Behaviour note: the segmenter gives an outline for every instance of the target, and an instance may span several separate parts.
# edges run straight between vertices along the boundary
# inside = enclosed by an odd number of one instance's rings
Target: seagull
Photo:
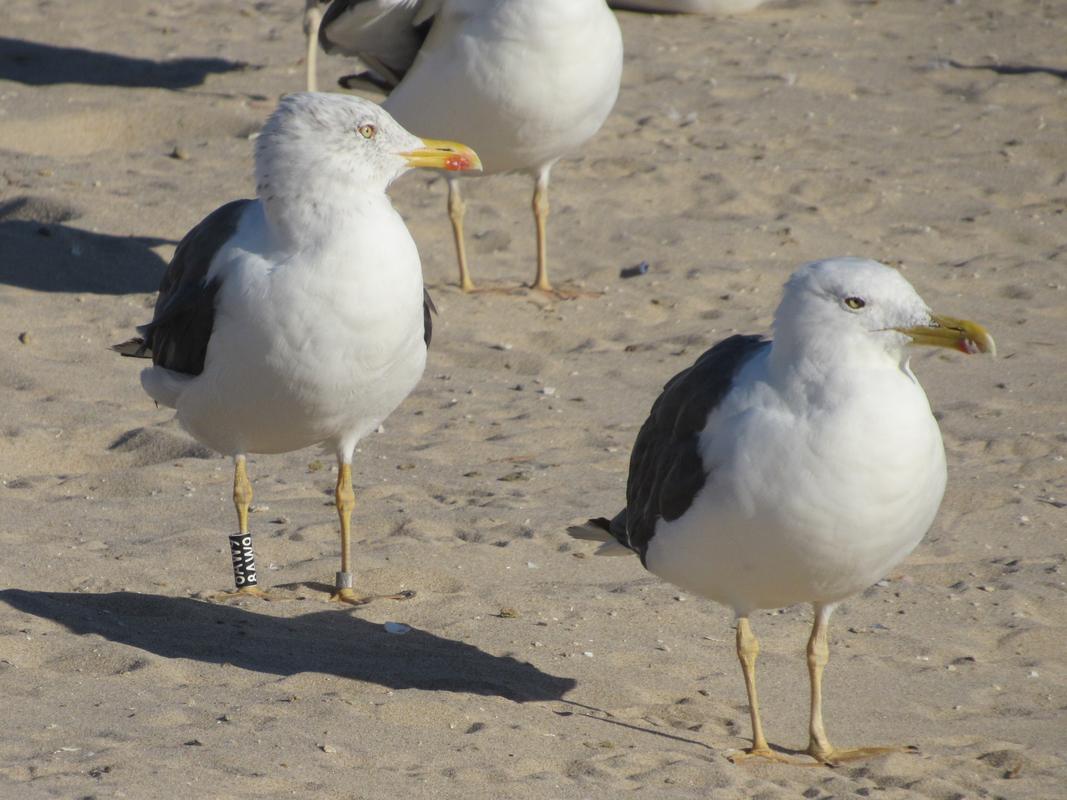
[[[578,149],[600,129],[614,105],[621,84],[622,38],[616,19],[603,0],[333,0],[322,20],[319,38],[325,52],[357,56],[371,68],[363,77],[389,93],[383,104],[403,125],[435,135],[460,138],[480,152],[486,174],[518,171],[530,174],[535,182],[532,205],[537,237],[537,273],[531,288],[554,293],[547,271],[546,223],[549,212],[548,190],[550,171],[559,158]],[[455,175],[448,177],[448,204],[463,291],[476,290],[467,266],[463,232],[465,207]]]
[[[625,10],[646,11],[657,13],[675,13],[716,15],[741,13],[752,10],[762,4],[766,0],[609,0],[609,4],[612,8]],[[318,0],[307,0],[312,3]]]
[[[926,396],[909,365],[910,345],[951,347],[966,353],[995,353],[993,338],[978,324],[934,314],[899,272],[876,261],[839,257],[805,264],[790,277],[774,318],[773,341],[756,335],[735,335],[721,341],[667,383],[638,434],[631,454],[625,508],[612,519],[598,518],[568,530],[573,537],[605,541],[598,554],[636,553],[649,571],[686,590],[732,608],[736,616],[736,644],[750,704],[753,746],[734,760],[754,757],[797,763],[769,747],[761,726],[755,679],[758,642],[748,622],[751,612],[810,602],[815,614],[807,651],[811,691],[809,756],[824,764],[885,753],[895,748],[836,749],[828,740],[821,713],[822,674],[829,657],[827,626],[837,604],[881,579],[916,547],[934,520],[946,486],[946,460],[940,432]]]
[[[416,138],[373,102],[335,94],[296,93],[283,98],[255,141],[256,199],[235,200],[214,211],[182,238],[162,279],[153,320],[139,329],[140,336],[113,348],[124,355],[151,358],[154,365],[141,371],[141,386],[155,402],[175,409],[178,421],[199,442],[234,459],[233,495],[240,531],[230,539],[237,593],[264,596],[257,584],[248,515],[253,492],[246,471],[246,453],[282,453],[320,444],[335,451],[339,467],[335,497],[341,532],[341,565],[332,599],[357,605],[364,600],[351,589],[350,519],[354,504],[350,463],[358,441],[378,426],[414,388],[423,373],[430,338],[432,302],[424,289],[418,252],[407,228],[385,192],[392,181],[411,168],[476,169],[481,165],[475,152],[460,143]]]

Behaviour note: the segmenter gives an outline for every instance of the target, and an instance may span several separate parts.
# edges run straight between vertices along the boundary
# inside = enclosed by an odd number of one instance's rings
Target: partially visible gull
[[[306,39],[306,53],[305,57],[306,79],[306,88],[308,92],[318,92],[317,79],[317,64],[318,38],[323,16],[322,6],[326,6],[329,0],[305,0],[305,11],[303,19],[303,27]]]
[[[742,13],[753,9],[762,4],[766,0],[608,0],[610,6],[617,9],[663,13],[705,14],[709,15]]]
[[[978,324],[934,314],[900,273],[878,262],[842,257],[804,265],[790,277],[774,319],[774,340],[736,334],[720,342],[667,383],[637,436],[631,456],[625,508],[610,520],[601,517],[569,531],[576,537],[605,541],[601,551],[635,552],[649,571],[691,592],[731,607],[737,617],[737,647],[750,703],[753,744],[747,755],[782,761],[791,760],[769,747],[761,726],[755,680],[758,643],[748,624],[752,611],[810,602],[814,607],[814,623],[807,650],[811,689],[810,737],[807,753],[824,764],[878,754],[893,748],[839,749],[831,745],[822,723],[821,678],[828,659],[827,624],[837,604],[879,580],[914,549],[934,521],[946,485],[946,460],[939,429],[922,388],[909,367],[909,345],[935,345],[970,353],[995,351],[992,337]]]
[[[152,321],[139,329],[141,337],[115,347],[120,353],[151,358],[154,364],[140,373],[143,388],[156,402],[176,409],[179,423],[200,442],[235,459],[234,496],[240,532],[230,539],[238,592],[259,595],[247,516],[253,493],[245,471],[247,453],[282,453],[321,443],[337,453],[338,474],[335,497],[341,532],[341,568],[336,577],[335,600],[356,604],[362,599],[351,589],[350,518],[354,503],[350,464],[356,444],[390,414],[415,386],[423,373],[430,336],[431,302],[424,289],[418,252],[404,223],[385,192],[392,180],[415,166],[459,170],[479,167],[477,155],[463,144],[416,138],[373,102],[343,95],[302,93],[284,97],[256,140],[255,174],[258,199],[234,201],[214,211],[182,239],[163,278]]]
[[[487,174],[514,171],[530,173],[536,181],[532,204],[537,236],[537,272],[532,288],[553,292],[547,271],[546,228],[550,169],[561,157],[577,150],[600,129],[614,105],[621,82],[622,42],[618,24],[604,0],[333,0],[322,21],[320,40],[325,51],[357,56],[372,69],[365,77],[390,93],[383,104],[403,125],[437,136],[457,137],[478,150]],[[450,176],[448,201],[463,291],[475,289],[468,270],[463,235],[464,205],[456,177]]]

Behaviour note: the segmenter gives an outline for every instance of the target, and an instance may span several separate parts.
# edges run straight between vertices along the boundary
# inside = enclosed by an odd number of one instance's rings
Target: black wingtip
[[[614,536],[611,532],[609,527],[610,525],[609,521],[603,518],[589,519],[585,524],[571,526],[567,528],[567,533],[573,538],[581,540],[601,542],[602,543],[616,540]]]
[[[146,358],[151,358],[152,354],[144,339],[139,337],[135,337],[124,342],[110,346],[110,350],[116,352],[125,357]]]

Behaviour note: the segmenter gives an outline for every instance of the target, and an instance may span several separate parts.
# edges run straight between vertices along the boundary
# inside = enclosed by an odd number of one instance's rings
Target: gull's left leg
[[[347,452],[341,451],[338,456],[338,478],[335,493],[335,499],[340,523],[341,543],[341,569],[335,575],[335,590],[329,600],[354,605],[363,605],[377,599],[389,599],[404,600],[414,596],[414,591],[404,591],[391,595],[362,595],[355,592],[352,587],[353,582],[351,560],[351,515],[356,503],[351,478],[351,451]]]
[[[306,67],[306,77],[307,91],[312,92],[317,91],[317,55],[319,31],[323,15],[319,4],[320,0],[306,0],[303,28],[307,38]]]
[[[807,657],[811,689],[810,738],[807,752],[820,763],[831,765],[843,761],[861,759],[896,752],[914,752],[917,748],[910,746],[869,747],[845,749],[837,749],[830,744],[823,724],[822,711],[822,673],[829,659],[829,649],[827,641],[828,622],[836,604],[825,605],[815,604],[813,629],[807,647]]]
[[[342,454],[338,460],[338,478],[335,493],[336,508],[339,516],[341,540],[341,569],[335,575],[335,590],[330,600],[355,604],[362,604],[367,599],[353,592],[352,585],[350,528],[352,512],[355,506],[355,498],[352,486],[350,457],[346,458]]]

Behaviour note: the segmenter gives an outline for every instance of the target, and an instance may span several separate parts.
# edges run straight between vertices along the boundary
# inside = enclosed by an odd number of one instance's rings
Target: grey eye
[[[847,307],[853,310],[858,310],[864,308],[866,305],[866,301],[858,297],[849,297],[844,300]]]

